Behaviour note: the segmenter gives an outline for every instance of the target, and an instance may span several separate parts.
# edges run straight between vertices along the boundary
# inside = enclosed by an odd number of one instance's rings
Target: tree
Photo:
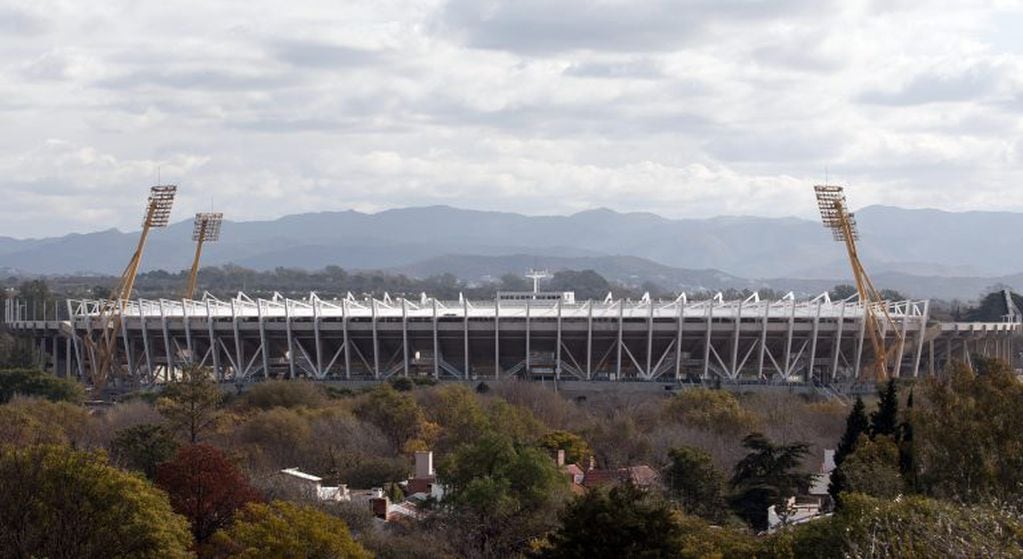
[[[28,369],[38,366],[39,360],[39,354],[37,348],[30,340],[20,337],[16,337],[4,330],[0,328],[0,369]]]
[[[725,478],[715,466],[710,455],[703,451],[693,447],[685,446],[671,449],[668,454],[670,462],[663,472],[662,478],[664,479],[671,497],[678,502],[686,513],[717,522],[722,520],[726,514],[725,485]]]
[[[263,458],[261,464],[273,470],[294,466],[303,461],[304,457],[310,454],[312,431],[309,419],[297,410],[281,407],[276,407],[253,416],[236,431],[240,440],[247,444],[246,449],[253,458],[258,457]]]
[[[856,446],[862,435],[868,432],[869,422],[865,412],[865,407],[862,398],[858,397],[846,421],[846,428],[838,444],[834,457],[836,468],[832,473],[829,485],[829,493],[836,504],[840,503],[841,493],[847,489],[845,476],[841,469],[841,465],[850,454],[855,451]]]
[[[269,410],[275,407],[292,408],[316,408],[322,406],[327,400],[326,395],[320,386],[309,381],[292,379],[288,380],[269,381],[257,384],[245,393],[244,400],[248,406],[264,410]]]
[[[407,445],[417,446],[416,442],[422,442],[429,430],[424,413],[410,393],[398,392],[388,384],[380,384],[371,391],[366,399],[355,408],[357,416],[378,427],[398,451],[405,450]]]
[[[728,391],[697,388],[680,392],[669,400],[664,413],[671,419],[689,426],[724,434],[738,434],[747,431],[756,425],[756,418],[749,412],[741,407],[735,395]]]
[[[560,518],[560,527],[549,537],[549,548],[542,554],[550,559],[592,557],[677,557],[683,544],[684,533],[680,521],[682,516],[663,500],[629,482],[609,488],[600,488],[587,493],[570,503]]]
[[[166,495],[138,477],[110,466],[102,454],[76,451],[57,446],[37,446],[25,448],[0,448],[0,533],[0,556],[9,557],[135,558],[189,558],[188,549],[191,543],[186,520],[172,511]]]
[[[521,552],[528,541],[546,533],[555,523],[557,510],[568,494],[568,483],[553,461],[542,451],[534,447],[514,445],[508,437],[489,433],[477,441],[461,446],[439,465],[438,479],[447,487],[442,505],[452,544],[464,555],[483,557],[506,557]]]
[[[830,298],[833,300],[840,300],[849,298],[857,294],[857,290],[856,287],[848,284],[840,284],[834,286],[829,293]]]
[[[440,435],[436,447],[443,452],[451,450],[459,445],[476,440],[490,429],[490,422],[475,393],[465,385],[444,385],[431,394],[433,402],[428,405],[430,419],[440,427]]]
[[[127,468],[141,472],[149,479],[155,479],[157,466],[173,457],[178,447],[177,441],[165,426],[151,423],[130,427],[117,431],[111,444],[111,455],[115,462]]]
[[[29,369],[13,369],[11,370],[0,370],[0,403],[6,403],[16,395],[41,397],[53,401],[65,401],[73,403],[81,403],[84,399],[84,392],[80,385],[75,382],[53,376],[39,370]]]
[[[223,399],[223,395],[216,383],[212,379],[209,369],[196,366],[187,366],[182,371],[182,378],[166,384],[160,397],[157,401],[157,408],[167,420],[172,429],[183,434],[188,441],[193,444],[198,443],[205,432],[215,426],[220,416],[219,406]]]
[[[894,379],[889,379],[883,390],[879,390],[878,409],[871,414],[871,418],[870,433],[871,437],[882,436],[897,437],[899,428],[898,405],[898,398],[897,387]]]
[[[513,442],[518,443],[533,444],[546,431],[546,427],[540,422],[530,410],[520,405],[512,404],[501,398],[495,398],[489,402],[486,411],[491,431],[510,438]]]
[[[157,485],[169,494],[171,504],[175,511],[183,515],[191,522],[192,532],[198,545],[204,544],[218,530],[228,525],[238,509],[248,503],[259,500],[260,496],[251,486],[242,472],[219,450],[212,446],[201,443],[182,447],[171,461],[158,465],[156,478]]]
[[[834,516],[790,528],[767,540],[763,556],[806,558],[836,557],[892,559],[910,557],[1023,557],[1023,524],[1017,515],[1008,510],[990,506],[964,506],[917,496],[904,496],[899,499],[880,499],[854,493],[847,495],[846,504]]]
[[[1023,492],[1023,393],[1023,386],[1004,362],[988,368],[985,374],[976,374],[963,364],[954,365],[943,378],[931,378],[924,386],[924,398],[917,404],[913,414],[913,444],[916,479],[919,489],[929,495],[941,498],[951,498],[967,502],[981,502],[994,498],[1018,500]]]
[[[565,451],[565,462],[579,464],[586,468],[590,459],[593,455],[593,452],[586,440],[578,434],[566,431],[551,431],[541,437],[538,444],[549,452],[554,453],[560,450]]]
[[[18,288],[18,297],[21,303],[26,306],[27,318],[32,319],[45,319],[46,316],[52,316],[52,312],[46,309],[56,304],[54,298],[46,281],[42,280],[30,280],[22,283]]]
[[[255,559],[270,557],[285,559],[368,559],[373,556],[351,537],[347,525],[341,520],[309,506],[301,506],[283,501],[274,501],[270,504],[252,503],[243,508],[229,527],[217,533],[213,540],[213,556],[220,558]]]
[[[842,470],[847,492],[854,492],[881,498],[894,498],[905,492],[905,484],[899,470],[899,449],[893,438],[886,436],[877,436],[872,440],[861,434],[861,439],[855,451],[843,461]]]
[[[97,420],[83,407],[65,402],[52,402],[44,399],[16,397],[8,403],[0,406],[0,445],[28,446],[42,444],[55,444],[75,446],[87,446],[94,441]]]
[[[807,489],[810,484],[812,475],[796,471],[808,451],[808,444],[800,442],[785,444],[774,444],[761,433],[752,433],[743,439],[743,445],[750,453],[736,464],[731,482],[733,493],[730,502],[732,509],[755,529],[762,530],[767,529],[767,508],[772,505],[781,506],[787,498]]]
[[[603,277],[593,270],[579,271],[566,270],[555,272],[546,289],[552,291],[574,291],[579,300],[592,299],[602,299],[611,289],[609,282]]]

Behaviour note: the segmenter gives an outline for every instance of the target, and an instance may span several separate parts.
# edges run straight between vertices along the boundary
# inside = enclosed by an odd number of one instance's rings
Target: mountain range
[[[850,278],[845,251],[818,222],[797,218],[719,217],[703,219],[670,219],[649,213],[621,213],[601,208],[566,216],[536,216],[432,206],[388,210],[373,214],[351,211],[296,214],[269,221],[225,222],[220,242],[209,244],[204,254],[205,265],[235,264],[255,269],[283,267],[314,269],[334,264],[348,269],[390,270],[418,276],[449,272],[470,281],[537,267],[556,269],[593,269],[610,279],[637,285],[648,280],[670,289],[771,288],[812,292]],[[1017,249],[1023,240],[1023,214],[1007,212],[963,212],[871,206],[857,212],[861,254],[876,283],[923,297],[973,297],[995,282],[1023,287],[1023,257]],[[0,270],[30,274],[120,274],[137,241],[138,233],[112,230],[39,239],[0,238]],[[190,263],[193,250],[190,220],[152,232],[142,269],[180,270]]]

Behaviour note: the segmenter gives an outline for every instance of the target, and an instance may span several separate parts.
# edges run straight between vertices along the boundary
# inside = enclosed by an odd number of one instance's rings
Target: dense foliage
[[[172,512],[167,496],[138,477],[110,466],[101,454],[71,450],[61,446],[31,446],[22,448],[4,447],[0,451],[0,557],[50,557],[152,559],[187,557],[191,541],[185,519]]]
[[[254,503],[246,506],[230,526],[216,535],[210,550],[210,556],[221,558],[254,559],[269,557],[284,559],[369,559],[372,555],[352,539],[347,526],[344,522],[312,507],[298,505],[283,501],[274,501],[268,504]]]
[[[484,391],[470,385],[408,381],[339,389],[312,382],[264,382],[238,394],[223,390],[204,369],[189,369],[161,388],[104,407],[20,389],[0,406],[0,496],[0,531],[31,543],[39,556],[68,556],[52,534],[24,525],[13,511],[26,510],[41,518],[93,515],[100,524],[109,520],[89,502],[96,493],[111,501],[123,522],[113,528],[103,556],[173,556],[191,553],[204,557],[291,556],[467,557],[600,556],[597,546],[621,556],[682,557],[867,557],[1012,556],[1019,551],[1023,477],[1023,387],[1003,363],[975,358],[976,372],[955,366],[941,378],[877,386],[878,395],[850,406],[786,392],[747,394],[707,388],[683,389],[672,395],[610,390],[571,399],[535,383],[491,382]],[[379,486],[395,501],[406,498],[399,483],[411,477],[413,451],[434,450],[444,499],[416,502],[416,516],[384,523],[374,520],[366,503],[319,503],[281,478],[280,469],[296,467],[323,478],[323,485],[347,484],[355,493]],[[804,490],[828,448],[838,447],[833,489],[839,500],[834,516],[764,534],[767,510]],[[175,519],[143,538],[116,536],[118,529],[134,535],[154,517]],[[76,556],[96,556],[87,537],[80,541],[58,531]],[[621,486],[631,465],[660,475]],[[555,462],[559,451],[580,469],[565,470]],[[16,372],[10,378],[49,379],[45,374]],[[117,505],[121,491],[132,494],[129,504]],[[79,483],[79,474],[103,481]]]

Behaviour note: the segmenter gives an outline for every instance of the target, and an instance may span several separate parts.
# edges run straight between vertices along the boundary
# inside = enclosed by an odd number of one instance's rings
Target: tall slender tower
[[[849,212],[843,188],[839,186],[818,185],[814,188],[823,225],[832,231],[833,237],[836,241],[844,243],[850,263],[860,301],[864,308],[864,317],[874,353],[874,380],[881,381],[888,377],[888,365],[892,351],[902,343],[900,331],[889,314],[887,302],[881,296],[868,276],[859,257],[857,243],[859,236],[854,213]],[[895,335],[895,343],[890,348],[886,343],[886,334],[889,330]]]

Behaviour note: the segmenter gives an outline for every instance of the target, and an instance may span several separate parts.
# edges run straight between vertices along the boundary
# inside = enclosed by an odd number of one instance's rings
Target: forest
[[[821,400],[787,392],[748,394],[701,387],[663,395],[609,391],[571,398],[534,383],[430,384],[403,379],[355,390],[302,381],[268,381],[241,392],[216,385],[204,369],[192,368],[162,388],[129,393],[115,402],[93,403],[79,385],[32,370],[6,369],[0,378],[0,556],[149,557],[615,557],[906,557],[1023,555],[1023,518],[1019,509],[1023,474],[1023,386],[1002,362],[981,360],[976,372],[958,365],[939,378],[881,384],[876,397],[847,403]],[[382,520],[365,503],[324,501],[283,484],[281,470],[295,467],[354,492],[378,488],[395,504],[405,499],[415,451],[432,450],[444,497],[421,499],[413,516]],[[807,490],[827,448],[837,450],[830,489],[833,514],[765,532],[767,508]],[[624,476],[590,487],[579,487],[557,457],[585,471],[615,472],[646,466],[656,476],[641,481]]]

